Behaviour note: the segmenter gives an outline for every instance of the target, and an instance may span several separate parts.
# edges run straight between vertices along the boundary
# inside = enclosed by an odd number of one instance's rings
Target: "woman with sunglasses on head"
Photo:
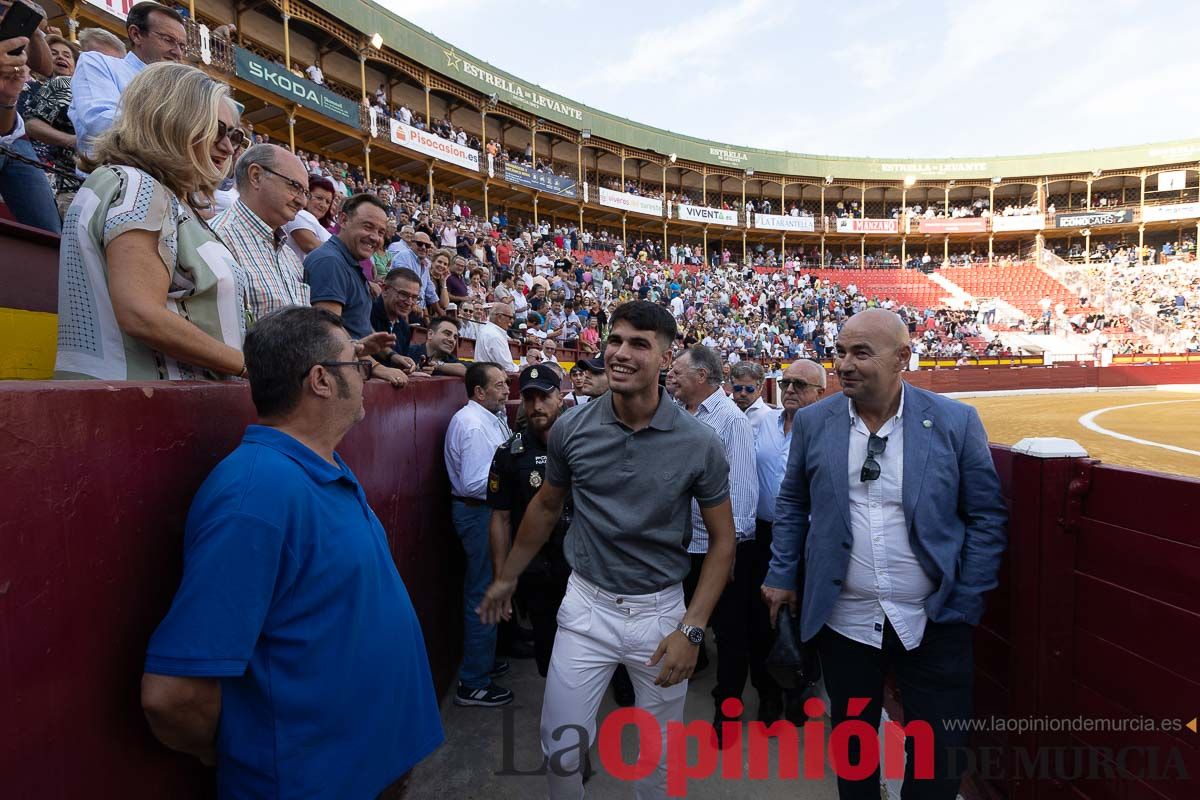
[[[125,89],[116,123],[95,141],[91,157],[81,157],[82,167],[91,173],[69,208],[64,222],[60,254],[57,378],[125,380],[210,379],[247,374],[241,349],[245,328],[242,272],[227,248],[199,216],[196,199],[210,196],[233,166],[239,116],[226,86],[187,65],[164,62],[148,66]]]
[[[305,211],[301,210],[293,221],[285,225],[283,229],[287,236],[287,243],[301,260],[310,252],[316,249],[329,239],[332,234],[335,188],[331,180],[323,176],[310,174],[308,187],[310,194]]]

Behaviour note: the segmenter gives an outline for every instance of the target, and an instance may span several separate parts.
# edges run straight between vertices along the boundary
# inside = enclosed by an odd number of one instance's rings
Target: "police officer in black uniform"
[[[527,425],[523,432],[516,433],[496,451],[489,474],[487,503],[492,509],[490,534],[494,568],[501,567],[508,554],[526,508],[544,481],[549,431],[563,409],[559,374],[547,365],[529,365],[520,373],[519,384]],[[570,569],[563,553],[563,541],[571,519],[572,505],[568,499],[561,517],[550,538],[523,574],[518,585],[517,602],[529,615],[534,635],[534,653],[539,673],[546,677],[557,629],[556,615],[566,590]]]
[[[495,574],[502,568],[526,508],[544,481],[548,438],[551,428],[562,412],[561,375],[554,366],[541,364],[526,366],[519,375],[519,386],[527,425],[496,450],[489,475],[487,503],[492,508],[490,538]],[[574,510],[569,498],[551,537],[523,573],[519,581],[515,599],[530,617],[534,636],[534,654],[539,674],[546,677],[557,630],[557,612],[564,596],[571,571],[563,552],[563,543]],[[635,700],[631,679],[623,666],[618,666],[612,681],[615,701],[622,706],[632,706]]]

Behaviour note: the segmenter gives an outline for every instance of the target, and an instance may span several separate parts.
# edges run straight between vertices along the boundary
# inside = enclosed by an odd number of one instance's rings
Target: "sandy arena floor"
[[[1049,436],[1070,438],[1080,443],[1091,456],[1108,463],[1200,478],[1200,393],[1171,391],[1111,391],[1098,393],[1029,395],[963,398],[979,410],[991,441],[1011,445],[1026,437]],[[1089,415],[1093,426],[1140,441],[1124,439],[1087,427],[1079,421]]]

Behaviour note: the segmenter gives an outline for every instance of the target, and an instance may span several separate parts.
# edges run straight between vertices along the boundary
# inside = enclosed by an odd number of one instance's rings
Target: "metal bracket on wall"
[[[1064,513],[1059,522],[1065,532],[1071,534],[1077,533],[1082,515],[1082,506],[1084,501],[1091,489],[1093,468],[1096,462],[1094,459],[1077,459],[1073,469],[1073,473],[1067,488]]]

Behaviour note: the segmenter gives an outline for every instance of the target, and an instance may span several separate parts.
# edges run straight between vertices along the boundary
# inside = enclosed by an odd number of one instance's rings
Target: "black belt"
[[[452,499],[463,503],[469,507],[475,507],[484,506],[485,502],[474,498],[462,497],[463,496],[452,495]]]

